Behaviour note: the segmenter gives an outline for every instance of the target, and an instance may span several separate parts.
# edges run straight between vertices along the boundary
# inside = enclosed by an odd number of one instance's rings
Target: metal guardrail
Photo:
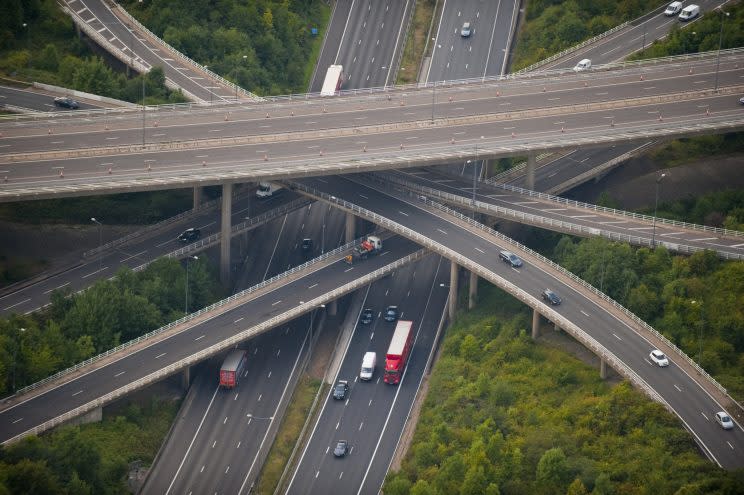
[[[188,366],[197,363],[260,333],[293,319],[324,303],[338,298],[424,256],[425,250],[419,250],[321,296],[305,302],[286,312],[268,319],[253,327],[248,328],[181,360],[171,364],[124,386],[6,440],[3,444],[10,444],[28,435],[37,434],[57,425],[64,423],[89,411],[102,406],[130,392],[175,373]],[[358,238],[355,242],[349,243],[264,282],[178,320],[147,334],[152,337],[178,325],[187,323],[198,316],[225,306],[229,303],[237,301],[245,296],[302,270],[307,266],[349,250],[362,240]],[[59,378],[114,353],[113,349],[101,355],[54,375]],[[150,337],[142,337],[118,346],[117,350],[123,350]],[[36,384],[20,390],[20,394],[49,382],[54,378],[50,377]]]
[[[559,273],[611,305],[622,313],[635,324],[652,334],[666,345],[696,370],[702,376],[719,390],[723,395],[728,395],[727,390],[672,342],[625,307],[576,275],[526,246],[452,209],[423,197],[417,196],[418,200],[464,222],[470,226],[482,231],[499,240],[537,259]],[[366,175],[380,185],[385,183]],[[387,225],[388,230],[395,231]]]
[[[652,247],[652,240],[645,237],[622,234],[594,227],[589,227],[559,220],[555,220],[538,215],[526,213],[488,203],[477,201],[473,204],[472,198],[468,198],[421,185],[390,174],[379,173],[376,175],[387,178],[388,182],[397,184],[403,188],[443,200],[449,203],[460,205],[468,209],[473,209],[494,216],[563,232],[587,236],[601,236],[614,241],[622,241],[636,245]],[[539,193],[528,191],[534,193],[530,196],[542,195],[542,199],[547,199],[559,203],[597,211],[601,211],[642,221],[652,221],[653,217],[598,206],[574,201]],[[687,254],[703,250],[696,247],[662,241],[657,241],[656,244],[664,245],[668,249]],[[708,227],[667,220],[667,224],[694,230],[716,231],[714,227]],[[744,254],[717,250],[721,257],[727,259],[744,259]],[[527,191],[513,186],[505,186],[505,190]],[[717,231],[734,232],[739,237],[744,237],[744,233],[722,229]],[[657,223],[661,223],[657,217]]]
[[[655,400],[669,407],[659,394],[631,369],[612,353],[577,326],[541,302],[534,296],[498,276],[490,270],[474,262],[459,253],[416,232],[400,224],[371,211],[339,198],[316,190],[302,183],[292,182],[294,187],[318,198],[331,203],[342,209],[367,219],[391,231],[402,235],[425,247],[478,274],[532,307],[540,309],[542,313],[560,325],[612,366],[616,370]],[[427,204],[439,208],[444,212],[454,215],[473,226],[492,233],[506,242],[516,247],[520,244],[466,217],[428,200]],[[571,280],[579,282],[587,288],[591,286],[566,270],[559,267],[546,258],[524,247],[524,249],[558,270],[563,275],[570,276]],[[608,301],[613,301],[606,296]],[[594,289],[598,294],[602,293]]]

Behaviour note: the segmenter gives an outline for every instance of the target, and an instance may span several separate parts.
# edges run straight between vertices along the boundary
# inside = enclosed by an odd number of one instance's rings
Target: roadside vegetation
[[[132,464],[150,466],[178,411],[179,401],[161,401],[153,399],[149,404],[142,405],[130,401],[123,410],[110,415],[104,413],[103,422],[76,426],[61,426],[50,433],[39,437],[33,436],[7,447],[0,446],[0,494],[115,495],[130,493],[127,484],[127,474]]]
[[[389,474],[383,489],[387,495],[416,494],[646,494],[739,494],[744,480],[744,471],[727,472],[714,466],[700,454],[691,435],[680,424],[677,418],[625,382],[614,386],[600,379],[597,370],[558,350],[530,340],[531,315],[523,305],[491,285],[481,292],[478,309],[460,314],[448,331],[431,377],[430,386],[411,445],[399,472]],[[583,241],[577,244],[567,239],[558,246],[562,262],[578,264],[581,255],[591,252],[593,261],[600,259],[601,252],[609,248],[605,288],[610,279],[621,292],[626,290],[622,277],[627,268],[615,270],[615,258],[630,247]],[[646,253],[646,268],[682,263],[659,250],[655,256]],[[705,353],[717,346],[715,336],[707,336]],[[696,331],[694,316],[687,331]],[[655,268],[657,279],[664,276]]]
[[[435,15],[436,0],[424,0],[416,2],[412,23],[408,34],[399,72],[397,77],[396,84],[409,84],[418,82],[418,72],[424,57],[431,54],[431,45],[428,46],[429,53],[424,53],[433,16]]]
[[[41,82],[136,103],[142,103],[142,75],[129,78],[123,73],[116,73],[76,34],[72,21],[53,0],[5,0],[0,11],[0,73],[4,83],[13,82],[17,85],[35,82]],[[187,101],[179,91],[171,91],[165,87],[162,68],[155,68],[143,77],[147,104],[177,103]]]
[[[62,291],[53,291],[50,306],[41,311],[26,315],[15,315],[0,319],[0,396],[7,396],[22,387],[36,382],[59,371],[160,327],[185,315],[185,268],[179,261],[169,258],[160,258],[139,273],[125,268],[119,270],[114,278],[98,282],[85,291],[74,294]],[[217,277],[205,256],[189,263],[189,308],[192,312],[218,300],[223,296],[217,282]]]
[[[330,14],[330,5],[320,0],[266,0],[251,2],[224,0],[217,5],[207,0],[182,1],[178,0],[165,0],[157,2],[140,2],[136,0],[121,1],[124,8],[157,35],[181,52],[242,87],[259,95],[275,95],[306,92],[318,52]],[[318,34],[312,35],[311,28],[317,28]]]

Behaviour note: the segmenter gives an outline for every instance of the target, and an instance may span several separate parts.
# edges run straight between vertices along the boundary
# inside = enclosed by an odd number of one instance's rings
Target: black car
[[[178,238],[180,241],[185,243],[192,242],[200,238],[200,230],[195,228],[189,228],[179,235]]]
[[[303,252],[308,253],[312,252],[313,247],[313,243],[312,239],[308,238],[304,238],[301,244],[301,248]]]
[[[336,445],[334,449],[333,453],[335,457],[343,457],[349,452],[350,448],[348,442],[345,440],[339,440]]]
[[[370,324],[373,320],[373,312],[371,308],[365,308],[362,312],[360,318],[360,322],[363,324]]]
[[[542,299],[548,302],[552,305],[560,305],[562,301],[560,297],[556,293],[549,289],[545,289],[542,293]]]
[[[55,97],[54,102],[55,106],[71,109],[79,109],[79,103],[71,98],[67,97]]]
[[[513,267],[517,268],[522,266],[523,264],[522,260],[518,256],[513,253],[505,250],[500,252],[499,256],[503,261],[509,263]]]
[[[339,380],[335,386],[333,392],[333,398],[338,400],[342,400],[346,398],[349,388],[348,381],[344,380]]]
[[[393,305],[387,307],[384,317],[385,321],[392,322],[396,321],[398,318],[398,307],[396,306],[391,306]]]

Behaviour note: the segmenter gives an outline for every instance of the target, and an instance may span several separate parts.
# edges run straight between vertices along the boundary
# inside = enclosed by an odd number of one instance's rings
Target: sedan
[[[336,457],[344,457],[348,453],[350,448],[348,442],[345,440],[339,440],[336,445],[332,454]]]
[[[371,308],[365,308],[362,312],[360,318],[360,322],[363,324],[370,324],[373,320],[373,312]]]
[[[392,305],[387,307],[384,317],[385,321],[392,322],[396,321],[398,318],[398,307]]]
[[[79,107],[78,102],[68,97],[55,97],[54,102],[55,106],[59,106],[64,108],[73,109],[78,109]]]
[[[660,367],[665,367],[669,366],[669,362],[667,358],[664,353],[659,350],[655,349],[650,352],[649,358],[650,356],[651,361]]]
[[[348,381],[344,380],[339,380],[335,386],[333,392],[333,398],[338,400],[342,400],[346,398],[349,388]]]
[[[728,430],[733,429],[734,425],[732,420],[730,416],[724,411],[720,411],[715,414],[715,419],[718,424],[724,429]]]
[[[556,293],[549,289],[545,289],[541,295],[543,300],[550,303],[552,305],[560,305],[562,301],[560,297]]]

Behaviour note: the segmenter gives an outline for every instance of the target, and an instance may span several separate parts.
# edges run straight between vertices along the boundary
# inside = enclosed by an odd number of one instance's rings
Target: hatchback
[[[67,97],[55,97],[54,100],[54,104],[61,107],[71,109],[78,109],[79,107],[78,102],[71,98]]]
[[[335,457],[343,457],[348,453],[349,449],[349,445],[347,441],[345,440],[339,440],[336,445],[334,449],[333,453]]]
[[[195,228],[189,228],[179,235],[178,239],[182,242],[192,242],[200,238],[200,230]]]
[[[392,322],[396,321],[398,318],[398,307],[396,306],[388,306],[385,313],[384,317],[385,321]]]
[[[370,324],[373,320],[373,312],[371,308],[364,308],[360,316],[360,322],[363,324]]]
[[[462,27],[460,33],[462,37],[468,37],[472,34],[471,26],[470,22],[465,22]]]
[[[560,297],[556,293],[549,289],[545,289],[541,295],[543,300],[550,303],[552,305],[560,305],[562,301]]]
[[[733,429],[734,425],[732,420],[730,416],[724,411],[720,411],[715,414],[715,419],[718,424],[724,429],[728,430],[729,429]]]
[[[655,349],[651,351],[649,356],[652,362],[661,367],[665,367],[669,366],[669,362],[667,358],[664,353],[659,350]]]
[[[503,261],[509,263],[513,267],[521,267],[523,264],[522,260],[518,256],[513,253],[505,250],[500,252],[499,256]]]

